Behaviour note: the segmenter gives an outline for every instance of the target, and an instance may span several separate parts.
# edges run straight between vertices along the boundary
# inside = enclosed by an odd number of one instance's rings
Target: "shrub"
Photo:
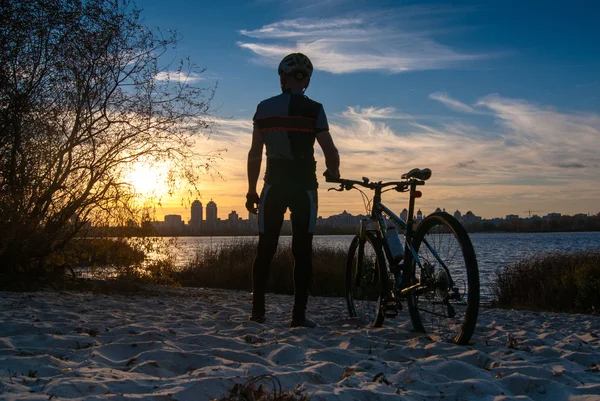
[[[240,240],[234,244],[222,245],[199,252],[193,261],[175,275],[177,282],[184,286],[219,288],[252,291],[252,267],[256,252],[256,242],[252,240]],[[311,286],[311,295],[322,296],[343,296],[344,290],[344,268],[346,260],[346,251],[337,249],[317,246],[313,250],[313,278]],[[284,245],[280,244],[271,265],[270,276],[267,286],[267,291],[282,294],[293,294],[293,271],[294,261],[291,249],[291,244]]]
[[[67,243],[65,247],[51,253],[44,261],[44,274],[30,275],[22,273],[20,275],[10,272],[5,276],[0,275],[0,289],[29,290],[49,285],[54,285],[62,283],[67,275],[73,278],[79,275],[106,278],[119,276],[119,273],[130,270],[142,264],[145,259],[145,250],[140,244],[132,243],[124,238],[78,238]]]
[[[568,312],[597,313],[600,309],[600,251],[587,251],[583,252],[539,254],[527,259],[510,264],[501,269],[496,270],[491,286],[493,297],[492,304],[497,307]]]

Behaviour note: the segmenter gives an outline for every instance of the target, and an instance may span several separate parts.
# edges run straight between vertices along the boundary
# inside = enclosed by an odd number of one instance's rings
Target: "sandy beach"
[[[500,400],[521,399],[544,400],[600,400],[600,317],[595,316],[482,309],[472,345],[460,346],[444,343],[431,336],[413,333],[406,311],[377,329],[361,327],[348,318],[344,300],[339,298],[312,298],[309,305],[311,316],[319,325],[316,329],[288,328],[292,296],[268,295],[268,321],[263,325],[248,321],[251,294],[224,290],[159,288],[146,295],[108,295],[70,292],[0,293],[0,399],[7,400],[134,400],[208,400],[225,395],[234,384],[246,382],[250,377],[267,374],[275,376],[286,391],[299,386],[316,400]]]

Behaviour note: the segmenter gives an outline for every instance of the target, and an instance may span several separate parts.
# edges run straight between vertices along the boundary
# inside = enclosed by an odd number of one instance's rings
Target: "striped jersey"
[[[267,160],[267,167],[265,177],[265,183],[272,185],[286,185],[301,186],[307,189],[317,189],[316,164],[314,156],[314,145],[316,134],[329,129],[327,119],[322,105],[304,95],[301,90],[291,90],[287,89],[281,94],[262,101],[258,106],[253,118],[254,124],[254,129],[258,129],[262,134],[266,148]]]

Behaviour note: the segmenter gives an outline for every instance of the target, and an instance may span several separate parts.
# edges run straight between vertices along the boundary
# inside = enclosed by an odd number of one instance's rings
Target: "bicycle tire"
[[[404,274],[408,274],[410,284],[420,283],[423,287],[407,293],[408,310],[415,331],[437,334],[446,341],[462,345],[468,344],[474,332],[478,315],[480,296],[479,272],[475,252],[470,239],[464,227],[452,216],[444,212],[437,212],[426,217],[419,225],[412,240],[412,245],[422,264],[427,265],[429,272],[423,274],[414,261],[406,266]],[[447,267],[446,270],[424,242],[425,240],[432,247]]]
[[[349,314],[351,318],[358,318],[363,323],[367,324],[372,323],[373,327],[381,327],[385,318],[381,308],[385,287],[387,278],[385,261],[381,243],[377,235],[367,232],[363,241],[358,234],[353,239],[349,248],[346,270],[346,300]]]

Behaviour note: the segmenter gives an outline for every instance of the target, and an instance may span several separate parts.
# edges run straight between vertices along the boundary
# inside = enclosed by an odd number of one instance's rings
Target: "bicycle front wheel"
[[[411,284],[418,284],[415,289],[408,292],[407,297],[408,307],[414,329],[420,332],[425,332],[440,336],[443,340],[463,345],[468,344],[474,331],[478,314],[480,294],[479,274],[475,252],[467,232],[455,218],[444,212],[438,212],[428,216],[420,224],[415,233],[412,244],[421,264],[420,268],[414,260],[407,268]]]
[[[387,275],[382,273],[386,268],[381,244],[376,235],[367,231],[365,238],[361,240],[359,235],[354,237],[349,249],[346,271],[346,300],[350,317],[359,319],[362,324],[371,324],[375,327],[380,327],[384,321],[384,317],[381,306],[385,284],[382,280],[387,280]]]

